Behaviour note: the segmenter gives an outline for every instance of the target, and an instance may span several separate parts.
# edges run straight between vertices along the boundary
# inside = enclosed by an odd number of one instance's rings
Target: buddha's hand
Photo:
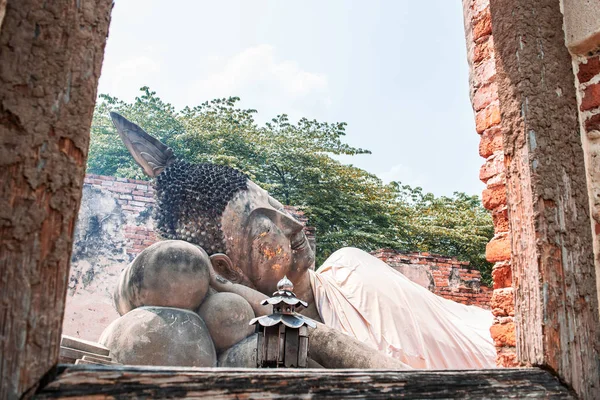
[[[231,282],[216,272],[212,264],[210,264],[208,268],[209,274],[209,284],[211,287],[219,292],[227,291],[226,288],[227,284],[231,285]]]

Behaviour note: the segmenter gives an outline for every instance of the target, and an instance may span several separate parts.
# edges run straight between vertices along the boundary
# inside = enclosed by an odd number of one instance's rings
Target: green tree
[[[157,97],[155,92],[151,92],[148,87],[143,87],[141,96],[137,97],[133,103],[126,103],[114,97],[103,94],[99,96],[100,100],[96,106],[92,121],[90,147],[87,165],[87,172],[104,175],[117,176],[139,179],[148,179],[134,161],[116,132],[109,115],[109,111],[115,111],[125,116],[132,121],[138,124],[178,152],[185,146],[178,136],[183,133],[183,127],[174,108],[171,104],[165,103]]]
[[[359,168],[336,161],[335,156],[369,154],[368,150],[352,147],[344,142],[346,123],[325,123],[303,118],[292,124],[285,114],[279,115],[260,127],[253,118],[257,110],[238,108],[238,97],[217,99],[177,112],[172,105],[164,102],[145,86],[141,95],[130,104],[108,95],[101,95],[94,114],[88,163],[88,173],[146,179],[123,145],[110,120],[109,111],[119,112],[171,147],[178,157],[193,162],[211,162],[232,166],[246,173],[257,183],[286,205],[294,205],[304,211],[317,231],[318,265],[334,251],[345,246],[353,246],[369,251],[384,247],[407,251],[429,251],[458,257],[472,262],[475,267],[487,268],[482,257],[491,227],[491,220],[476,198],[457,193],[453,198],[438,198],[395,182],[385,186],[379,178]]]
[[[409,205],[408,224],[410,228],[408,247],[447,256],[454,256],[463,261],[470,261],[470,266],[481,271],[483,283],[490,285],[492,281],[491,270],[493,265],[485,259],[485,251],[486,245],[494,235],[494,230],[491,215],[482,205],[478,196],[472,196],[456,191],[452,197],[436,197],[430,193],[423,193],[422,189],[395,183],[399,201]]]

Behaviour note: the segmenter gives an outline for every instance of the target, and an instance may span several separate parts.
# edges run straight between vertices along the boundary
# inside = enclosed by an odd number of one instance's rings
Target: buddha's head
[[[214,266],[218,273],[235,282],[245,284],[269,295],[276,289],[277,282],[286,275],[293,281],[298,279],[314,264],[314,253],[305,235],[302,224],[297,221],[284,209],[283,205],[240,172],[230,167],[212,164],[192,164],[182,161],[176,161],[169,148],[144,132],[141,128],[115,113],[110,114],[121,137],[136,161],[149,176],[156,177],[156,191],[157,205],[155,215],[158,231],[164,238],[184,240],[202,247],[209,255],[222,254],[218,257],[212,257]]]

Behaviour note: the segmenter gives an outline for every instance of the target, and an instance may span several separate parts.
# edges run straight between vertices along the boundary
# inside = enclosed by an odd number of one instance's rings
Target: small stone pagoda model
[[[262,368],[306,368],[307,364],[309,339],[307,327],[316,328],[314,321],[296,312],[297,308],[309,306],[306,302],[297,298],[293,291],[293,284],[286,276],[277,283],[278,290],[273,293],[273,297],[263,300],[260,304],[265,305],[269,304],[273,306],[273,314],[252,319],[250,325],[257,324],[258,339],[257,344],[257,367]]]

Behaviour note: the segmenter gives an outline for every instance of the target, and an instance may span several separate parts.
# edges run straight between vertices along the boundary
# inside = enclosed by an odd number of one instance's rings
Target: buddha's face
[[[303,226],[285,211],[281,203],[269,196],[267,192],[249,180],[247,190],[240,190],[228,204],[222,215],[222,230],[225,237],[227,253],[233,264],[235,269],[242,272],[250,283],[260,292],[270,295],[276,290],[277,283],[285,274],[293,282],[298,281],[314,264],[314,254],[304,233]]]

